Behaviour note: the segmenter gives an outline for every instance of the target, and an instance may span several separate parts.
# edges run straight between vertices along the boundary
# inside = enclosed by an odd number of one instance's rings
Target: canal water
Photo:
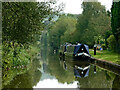
[[[8,79],[5,79],[3,86],[5,88],[120,88],[120,78],[119,74],[116,74],[112,72],[109,70],[107,70],[98,66],[94,63],[92,63],[89,61],[75,61],[70,58],[66,58],[65,60],[61,59],[60,59],[58,54],[51,54],[43,51],[42,50],[36,58],[34,58],[34,59],[28,70],[25,71],[21,70],[20,73],[14,77],[13,73],[15,72],[19,72],[20,71],[10,71],[7,75]]]

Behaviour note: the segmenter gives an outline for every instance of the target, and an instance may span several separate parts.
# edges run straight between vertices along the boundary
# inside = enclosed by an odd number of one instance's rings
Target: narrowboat
[[[65,44],[62,48],[61,52],[60,53],[60,57],[71,57],[75,60],[89,60],[91,56],[89,52],[89,48],[88,45],[83,44],[79,44],[79,42],[77,45],[73,44]]]

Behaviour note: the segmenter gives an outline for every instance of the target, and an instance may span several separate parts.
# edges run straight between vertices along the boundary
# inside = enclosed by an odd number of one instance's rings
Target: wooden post
[[[94,45],[94,55],[96,55],[96,45]]]
[[[94,55],[96,55],[96,47],[94,47]]]

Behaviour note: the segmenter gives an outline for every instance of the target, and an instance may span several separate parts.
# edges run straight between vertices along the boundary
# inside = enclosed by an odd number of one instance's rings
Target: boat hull
[[[71,59],[75,60],[88,61],[89,61],[91,57],[89,56],[91,55],[82,54],[78,56],[77,54],[77,56],[72,54],[66,53],[62,53],[64,54],[60,55],[61,58],[65,60],[65,58],[69,59],[67,58],[73,58]]]
[[[81,55],[79,56],[73,56],[74,61],[75,60],[79,60],[88,61],[90,60],[90,56]]]

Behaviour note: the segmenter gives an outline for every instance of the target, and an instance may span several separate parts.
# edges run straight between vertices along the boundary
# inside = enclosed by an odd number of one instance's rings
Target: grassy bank
[[[26,47],[22,45],[15,42],[14,43],[12,42],[10,43],[3,43],[2,52],[2,69],[4,70],[8,70],[12,68],[15,68],[23,66],[27,66],[31,61],[34,55],[35,56],[38,52],[38,51],[37,47],[33,46],[30,46],[26,48]]]
[[[36,46],[32,45],[30,45],[27,47],[24,45],[19,44],[16,42],[12,43],[14,42],[8,43],[4,42],[2,46],[2,81],[3,85],[6,85],[17,75],[25,73],[28,69],[29,70],[31,63],[34,57],[37,56],[37,55],[39,51],[39,50]]]
[[[94,53],[94,52],[91,48],[89,51],[92,57],[104,60],[114,62],[112,63],[120,64],[120,61],[118,59],[118,54],[114,52],[106,50],[101,51],[97,51],[95,56]]]

